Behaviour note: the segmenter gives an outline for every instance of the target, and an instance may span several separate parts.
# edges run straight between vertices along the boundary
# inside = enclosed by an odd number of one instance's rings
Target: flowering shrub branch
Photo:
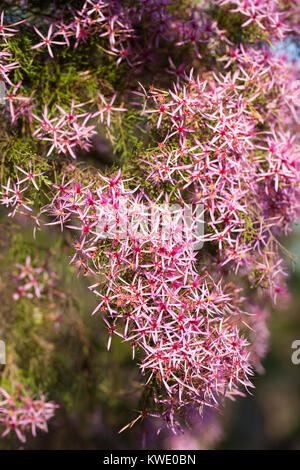
[[[108,331],[108,350],[114,335],[131,346],[133,359],[137,356],[143,383],[138,415],[122,431],[149,417],[159,418],[158,428],[169,427],[175,434],[183,429],[185,421],[194,421],[190,414],[221,408],[224,397],[233,398],[253,388],[251,380],[255,370],[263,372],[262,361],[268,349],[269,334],[267,324],[270,304],[288,296],[286,285],[287,266],[280,238],[290,233],[299,215],[300,149],[296,133],[300,114],[299,70],[269,46],[286,37],[299,35],[299,8],[296,3],[215,0],[192,6],[192,2],[181,2],[178,8],[168,0],[111,1],[87,0],[79,7],[50,12],[40,25],[23,20],[6,25],[4,12],[1,16],[0,74],[7,88],[6,102],[3,111],[5,133],[22,143],[21,162],[17,152],[2,167],[1,204],[7,208],[9,217],[29,217],[36,233],[44,226],[59,230],[74,250],[68,259],[78,275],[87,276],[97,300],[93,315],[101,316]],[[12,428],[23,441],[22,429],[30,425],[43,428],[55,409],[45,402],[38,412],[33,402],[25,413],[2,388],[4,399],[0,420],[6,427],[3,436]],[[13,299],[40,297],[42,292],[55,290],[53,272],[32,265],[29,254],[24,264],[14,263],[20,272],[15,276],[18,285]],[[111,167],[91,168],[79,162],[88,158],[99,136],[103,143],[109,141],[115,151],[115,162]],[[24,28],[26,49],[24,54],[17,41],[18,29]],[[183,210],[191,206],[190,223],[182,232]],[[200,204],[203,209],[205,234],[197,232]],[[149,226],[149,208],[158,208],[158,222]],[[37,79],[38,70],[45,72],[41,85]],[[9,405],[13,416],[1,418]],[[175,203],[177,208],[170,220],[168,211]],[[55,75],[55,82],[51,81],[51,69]]]

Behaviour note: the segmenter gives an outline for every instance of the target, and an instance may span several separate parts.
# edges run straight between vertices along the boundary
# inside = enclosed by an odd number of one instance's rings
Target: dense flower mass
[[[41,26],[26,26],[37,42],[29,47],[33,57],[47,55],[46,64],[66,49],[76,56],[83,46],[96,39],[105,59],[114,59],[114,68],[126,67],[129,84],[105,85],[102,76],[97,82],[95,71],[83,70],[72,83],[75,96],[54,103],[47,88],[48,102],[21,80],[15,82],[16,70],[23,67],[15,58],[11,40],[22,26],[23,19],[7,26],[1,13],[0,73],[7,89],[4,111],[7,126],[24,128],[41,159],[54,158],[46,169],[39,165],[39,158],[14,165],[14,172],[2,181],[1,204],[9,209],[9,216],[28,216],[37,230],[44,225],[73,236],[70,262],[76,273],[88,276],[98,302],[93,314],[102,316],[108,331],[108,350],[114,334],[131,345],[133,358],[137,357],[141,374],[145,379],[139,414],[126,428],[149,416],[160,418],[176,434],[190,413],[220,407],[224,397],[234,398],[253,387],[251,380],[254,370],[263,371],[262,361],[268,349],[268,305],[287,296],[287,267],[281,237],[290,233],[299,216],[300,200],[300,148],[296,133],[300,118],[299,70],[266,44],[299,34],[299,8],[296,2],[219,0],[191,5],[177,11],[169,0],[129,2],[88,0],[76,11],[70,6]],[[0,388],[5,399],[0,407],[0,420],[5,426],[4,436],[13,428],[22,441],[25,427],[46,429],[46,422],[53,414],[55,406],[42,401],[21,397],[16,401]],[[125,125],[134,121],[134,135],[147,134],[148,143],[132,146],[127,161],[120,156],[119,168],[83,170],[75,160],[93,149],[96,136],[105,134],[115,148],[120,135],[124,140],[132,138]],[[13,299],[40,297],[43,290],[52,289],[55,275],[41,267],[33,267],[29,254],[24,264],[15,263],[18,287]],[[232,14],[244,32],[238,36],[226,30]],[[148,78],[150,67],[161,67],[161,79]],[[76,94],[82,80],[88,91]],[[167,59],[162,68],[160,62],[162,54]],[[36,201],[39,193],[47,198]]]
[[[79,232],[75,245],[75,254],[71,260],[82,272],[102,273],[104,280],[89,287],[99,297],[100,302],[93,313],[100,311],[105,314],[109,334],[108,349],[113,333],[117,334],[132,345],[133,355],[136,348],[145,352],[140,366],[143,374],[147,375],[149,380],[159,380],[168,398],[157,396],[156,401],[165,405],[164,417],[173,425],[173,415],[177,408],[189,403],[214,406],[218,396],[236,394],[238,385],[251,386],[247,376],[251,373],[248,359],[247,340],[239,334],[238,323],[242,316],[237,295],[222,281],[216,282],[203,267],[200,272],[195,269],[196,255],[193,249],[196,231],[194,214],[190,214],[190,220],[183,234],[180,224],[184,216],[180,207],[172,218],[168,212],[169,205],[159,205],[157,201],[149,201],[143,207],[143,220],[139,217],[142,206],[134,198],[133,194],[125,189],[119,174],[106,181],[93,192],[89,188],[70,182],[59,187],[51,204],[42,210],[56,217],[53,223]],[[147,209],[157,206],[156,217]]]
[[[26,442],[25,432],[31,431],[32,435],[36,437],[36,431],[39,429],[43,431],[48,431],[47,423],[54,415],[55,410],[58,406],[51,402],[47,402],[45,398],[42,394],[38,397],[31,397],[21,384],[16,384],[16,392],[14,395],[10,395],[6,390],[1,387],[0,390],[1,397],[0,406],[0,421],[5,428],[2,434],[2,438],[11,432],[9,431],[14,431],[21,442]]]

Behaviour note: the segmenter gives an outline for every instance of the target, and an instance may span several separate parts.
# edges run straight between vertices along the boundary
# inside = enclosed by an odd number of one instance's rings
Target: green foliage
[[[252,23],[246,27],[242,27],[242,24],[245,23],[247,17],[246,17],[239,13],[235,13],[229,12],[230,6],[228,7],[216,8],[215,13],[219,28],[227,30],[227,37],[229,37],[231,41],[237,44],[242,42],[247,43],[251,43],[259,41],[267,41],[268,35],[262,31],[262,29]]]
[[[145,117],[141,116],[140,112],[131,109],[121,115],[117,121],[114,121],[112,131],[115,136],[114,150],[117,156],[119,161],[124,167],[131,162],[133,155],[142,154],[149,140],[149,136],[145,130],[145,126],[147,121]]]
[[[69,249],[62,237],[54,237],[45,231],[38,233],[37,239],[33,241],[31,232],[14,224],[7,227],[7,242],[0,252],[1,278],[0,293],[2,298],[5,292],[0,321],[0,337],[6,340],[8,362],[1,375],[0,384],[10,393],[17,383],[22,383],[31,394],[38,394],[40,390],[47,391],[47,396],[61,405],[66,413],[78,412],[84,414],[102,404],[106,409],[115,410],[116,415],[120,417],[120,423],[127,419],[140,393],[140,385],[136,376],[137,372],[131,366],[131,350],[128,344],[114,339],[109,354],[106,350],[106,333],[103,329],[101,316],[90,317],[87,313],[93,310],[95,301],[93,294],[87,295],[87,282],[74,278],[74,268],[67,264],[65,259]],[[40,266],[46,263],[47,267],[55,271],[60,281],[58,288],[66,294],[66,298],[55,297],[52,301],[44,294],[41,299],[30,299],[24,298],[14,301],[12,295],[16,288],[11,271],[5,268],[17,263],[24,264],[27,255],[31,256],[33,266]],[[129,378],[136,391],[129,387]],[[58,317],[60,321],[55,321],[53,317]]]
[[[37,42],[37,35],[33,30],[28,30],[21,35],[17,35],[9,39],[9,47],[21,67],[15,70],[14,82],[23,80],[22,91],[27,97],[33,92],[38,104],[43,107],[46,103],[51,112],[54,105],[69,106],[73,97],[76,103],[95,98],[96,93],[104,87],[113,89],[117,86],[120,90],[126,82],[126,64],[122,62],[117,69],[114,58],[107,54],[98,37],[91,36],[88,42],[80,42],[75,53],[72,47],[56,47],[55,52],[55,60],[50,59],[47,51],[43,49],[34,52],[30,47]]]

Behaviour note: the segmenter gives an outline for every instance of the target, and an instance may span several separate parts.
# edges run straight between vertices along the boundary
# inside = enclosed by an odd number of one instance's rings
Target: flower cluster
[[[2,11],[0,17],[0,80],[4,83],[4,87],[5,96],[1,98],[5,99],[5,103],[10,112],[12,123],[15,123],[18,117],[31,109],[31,99],[32,98],[20,95],[20,87],[23,81],[20,81],[16,84],[13,83],[11,76],[13,71],[21,67],[18,61],[14,59],[14,56],[9,47],[8,39],[15,35],[19,31],[14,27],[23,23],[23,20],[9,25],[4,25],[4,11]]]
[[[292,68],[284,60],[264,51],[240,48],[236,53],[234,60],[238,70],[224,74],[210,73],[204,80],[192,73],[186,74],[185,80],[166,93],[155,89],[136,93],[144,97],[143,114],[149,115],[161,132],[160,151],[149,155],[143,161],[148,180],[153,181],[159,188],[168,182],[184,191],[188,191],[190,200],[204,205],[209,230],[204,239],[218,245],[222,267],[228,263],[235,264],[235,272],[242,268],[253,281],[269,289],[275,299],[285,271],[276,246],[276,239],[283,233],[288,233],[299,215],[300,149],[295,137],[279,125],[273,110],[280,109],[281,120],[288,126],[292,118],[297,119],[300,110],[299,91],[296,86],[286,94],[286,83],[292,82],[297,76]],[[267,94],[272,104],[265,112],[260,103]],[[263,132],[258,132],[257,127],[262,123],[268,123],[268,128]],[[221,59],[229,65],[233,60],[231,54]]]
[[[27,171],[16,165],[15,165],[18,175],[13,183],[9,177],[7,183],[2,185],[2,191],[0,191],[1,198],[0,199],[0,203],[6,207],[12,208],[12,211],[7,215],[14,217],[16,213],[26,214],[24,215],[30,216],[37,220],[34,216],[31,216],[32,208],[30,207],[34,202],[26,195],[29,185],[33,185],[36,190],[40,190],[35,179],[39,177],[44,173],[35,173],[32,167],[32,162],[30,159],[28,167],[29,166]]]
[[[0,57],[1,61],[0,62],[0,76],[4,81],[10,85],[13,85],[9,77],[10,72],[20,66],[18,62],[12,60],[12,54],[9,50],[7,46],[8,44],[7,39],[15,35],[19,30],[13,28],[24,21],[22,21],[9,25],[4,25],[4,11],[2,11],[0,17],[0,32],[1,40],[0,44],[1,48]]]
[[[262,309],[261,304],[287,295],[285,281],[287,274],[280,237],[289,233],[299,216],[300,202],[300,145],[292,131],[299,124],[300,110],[299,72],[284,57],[259,44],[233,44],[210,10],[200,5],[188,8],[184,19],[176,15],[169,0],[141,0],[134,2],[86,0],[81,8],[75,11],[68,5],[69,22],[62,16],[52,20],[45,34],[34,28],[42,40],[33,46],[33,51],[45,48],[53,59],[53,46],[75,47],[96,35],[108,53],[116,57],[116,66],[126,59],[134,79],[144,65],[157,60],[154,51],[171,44],[178,50],[187,50],[188,67],[170,55],[168,73],[174,77],[174,83],[162,89],[142,83],[133,92],[136,98],[131,110],[139,115],[152,140],[148,146],[137,145],[130,160],[136,179],[126,177],[131,172],[110,170],[103,174],[94,170],[82,179],[68,157],[76,158],[76,149],[89,150],[96,131],[95,117],[113,132],[112,115],[128,109],[116,104],[117,91],[110,98],[99,92],[95,99],[82,103],[74,98],[68,109],[57,104],[51,109],[45,104],[42,116],[32,110],[32,102],[19,97],[20,81],[7,96],[13,124],[21,112],[38,123],[32,134],[39,140],[50,144],[47,157],[53,152],[62,155],[48,197],[49,203],[40,209],[38,216],[33,215],[33,201],[27,189],[38,190],[44,180],[43,173],[35,172],[30,161],[28,171],[16,165],[16,181],[11,178],[2,186],[0,203],[11,209],[10,216],[20,213],[31,216],[39,228],[40,222],[73,233],[74,254],[69,258],[78,275],[89,275],[96,281],[89,287],[99,300],[93,313],[102,315],[108,330],[108,350],[115,335],[130,344],[146,382],[138,417],[125,428],[148,416],[159,417],[174,432],[181,429],[180,422],[193,409],[218,408],[224,397],[233,397],[252,387],[251,378],[254,368],[263,371],[261,362],[268,348],[267,308]],[[236,1],[218,0],[212,3],[245,17],[243,29],[253,24],[265,32],[268,39],[282,39],[290,29],[295,31],[297,4],[285,9],[278,0],[258,1]],[[13,298],[40,296],[45,286],[53,278],[41,267],[35,268],[27,256],[25,266],[18,265],[18,291]],[[7,64],[3,75],[8,81],[9,67],[16,66],[5,49],[3,59]],[[3,41],[16,31],[11,28],[2,27]],[[94,101],[98,108],[87,112],[85,106]],[[131,84],[120,99],[125,101],[133,88]],[[140,24],[147,25],[144,38],[140,33]],[[203,66],[203,56],[210,57]]]
[[[91,36],[96,35],[100,38],[105,38],[105,49],[107,53],[115,57],[117,67],[123,60],[132,68],[140,67],[149,62],[158,60],[154,53],[161,43],[175,41],[176,46],[192,45],[197,57],[202,58],[198,47],[215,39],[232,43],[226,36],[226,30],[221,30],[218,26],[217,21],[212,21],[207,14],[203,12],[201,7],[188,7],[189,19],[185,21],[181,16],[170,12],[170,8],[174,3],[169,0],[139,0],[130,4],[116,0],[107,2],[102,0],[86,0],[83,4],[81,9],[75,10],[69,7],[72,19],[67,22],[62,16],[51,23],[47,33],[43,34],[34,26],[36,32],[42,40],[31,48],[36,49],[47,48],[49,55],[53,58],[52,45],[64,45],[70,47],[72,40],[75,50],[81,41],[87,42]],[[147,24],[147,40],[145,41],[139,30],[140,23]]]
[[[66,25],[66,20],[62,17],[51,24],[46,35],[42,34],[37,28],[34,28],[37,34],[41,37],[42,41],[32,47],[34,49],[47,48],[50,56],[53,58],[52,45],[66,45],[70,47],[73,40],[75,50],[81,41],[87,41],[89,37],[96,34],[100,38],[106,39],[107,53],[116,57],[116,65],[118,66],[122,61],[126,60],[129,66],[135,66],[141,64],[144,58],[147,56],[154,45],[158,46],[160,38],[164,38],[168,31],[171,19],[167,12],[167,7],[171,2],[163,0],[138,1],[135,6],[127,6],[122,4],[119,0],[115,0],[107,2],[102,0],[86,0],[83,4],[81,9],[75,10],[69,7],[72,18]],[[135,27],[145,16],[149,22],[149,33],[150,37],[147,50],[134,50],[129,40],[137,38]]]
[[[221,6],[229,5],[230,10],[228,11],[235,13],[240,13],[245,19],[241,27],[246,27],[249,25],[254,24],[271,35],[270,36],[282,40],[291,29],[289,20],[291,9],[286,10],[284,3],[277,0],[230,0],[219,0],[215,1]]]
[[[135,350],[143,351],[141,370],[148,380],[157,382],[158,390],[153,399],[162,408],[161,415],[174,431],[179,425],[173,418],[177,411],[191,402],[200,405],[216,406],[220,397],[238,394],[239,385],[251,386],[248,377],[251,373],[249,361],[248,343],[239,330],[239,324],[244,314],[239,308],[237,294],[229,289],[223,281],[216,282],[204,268],[201,274],[195,269],[196,253],[194,249],[195,243],[203,238],[197,231],[198,220],[192,209],[187,215],[179,205],[170,213],[170,200],[151,200],[145,194],[134,195],[134,191],[126,189],[126,184],[119,173],[109,179],[99,175],[104,182],[92,189],[90,185],[84,187],[70,180],[58,186],[50,204],[42,210],[55,218],[50,224],[80,232],[74,243],[75,253],[71,260],[81,273],[102,273],[103,281],[89,287],[101,299],[93,313],[102,312],[109,331],[108,349],[114,333],[132,345],[134,358]],[[145,407],[144,413],[150,411]],[[146,201],[142,204],[143,196]]]
[[[57,295],[64,296],[64,294],[59,292],[56,288],[56,283],[57,277],[55,273],[42,265],[35,267],[32,264],[31,258],[28,254],[24,265],[17,263],[14,264],[17,269],[14,278],[17,285],[17,291],[13,295],[13,299],[17,300],[24,296],[30,299],[34,297],[40,299],[45,294],[50,295],[54,293]]]
[[[87,103],[80,103],[76,104],[73,98],[70,108],[66,112],[60,105],[56,105],[57,115],[51,118],[48,115],[48,108],[45,104],[44,111],[41,117],[30,111],[31,116],[40,123],[33,134],[36,138],[44,142],[48,142],[51,144],[47,153],[48,158],[54,150],[59,154],[70,156],[74,159],[76,159],[75,149],[78,147],[83,150],[88,151],[91,146],[91,138],[97,133],[95,124],[89,124],[91,120],[99,116],[102,123],[105,116],[107,126],[110,126],[111,120],[111,113],[116,111],[119,112],[126,111],[126,108],[122,108],[113,106],[117,93],[114,94],[108,104],[102,93],[98,93],[98,97],[101,104],[99,104],[99,110],[93,113],[87,112],[82,109]]]
[[[31,431],[32,435],[36,436],[37,428],[47,433],[48,429],[47,422],[54,416],[55,410],[59,406],[51,402],[46,402],[46,397],[42,394],[38,397],[30,396],[22,385],[17,384],[15,393],[10,395],[4,388],[0,387],[0,392],[2,400],[0,402],[0,426],[5,428],[2,433],[2,437],[6,436],[10,431],[14,431],[21,442],[26,442],[25,432]]]
[[[75,104],[73,99],[70,109],[67,111],[60,106],[56,105],[58,110],[60,111],[60,115],[52,118],[48,117],[48,109],[46,104],[44,107],[42,118],[32,113],[33,117],[40,123],[38,128],[34,131],[33,135],[40,140],[52,143],[47,153],[47,157],[53,152],[54,148],[58,154],[71,155],[75,160],[76,156],[74,149],[78,146],[84,150],[88,150],[90,147],[90,138],[96,133],[94,125],[87,125],[89,120],[91,119],[91,114],[86,112],[80,112],[80,108],[85,104]]]

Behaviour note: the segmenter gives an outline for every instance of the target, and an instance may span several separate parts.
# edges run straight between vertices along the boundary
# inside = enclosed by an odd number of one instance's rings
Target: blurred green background
[[[254,379],[255,389],[252,396],[240,398],[226,408],[225,417],[225,440],[218,446],[227,449],[300,449],[300,365],[294,365],[291,360],[292,350],[291,345],[294,340],[300,339],[300,226],[297,225],[293,234],[286,245],[289,250],[297,255],[298,260],[294,267],[290,265],[290,277],[288,282],[291,294],[290,302],[279,301],[278,305],[273,310],[269,323],[271,333],[270,342],[270,349],[263,363],[265,370],[265,375],[256,375]]]

